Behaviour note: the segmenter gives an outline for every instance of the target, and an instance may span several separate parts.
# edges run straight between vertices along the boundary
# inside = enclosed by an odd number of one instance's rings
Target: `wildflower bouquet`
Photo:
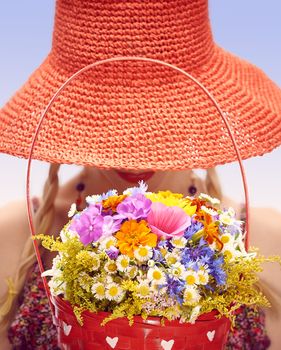
[[[87,196],[87,207],[79,213],[73,204],[69,213],[70,220],[61,231],[59,238],[42,235],[37,236],[48,250],[60,252],[53,261],[52,269],[45,272],[44,276],[51,276],[49,284],[52,295],[61,297],[70,303],[80,324],[83,324],[83,312],[87,310],[96,313],[102,311],[108,312],[102,324],[120,317],[127,317],[132,325],[135,315],[140,315],[144,320],[152,316],[157,316],[164,320],[194,323],[200,315],[216,310],[220,315],[234,318],[233,311],[243,305],[267,305],[268,301],[255,286],[262,262],[269,259],[259,257],[255,251],[247,252],[244,247],[243,223],[235,218],[234,209],[219,209],[219,200],[202,193],[196,198],[187,197],[167,191],[155,193],[147,192],[147,186],[141,182],[138,187],[130,188],[120,195],[114,189],[102,195]]]

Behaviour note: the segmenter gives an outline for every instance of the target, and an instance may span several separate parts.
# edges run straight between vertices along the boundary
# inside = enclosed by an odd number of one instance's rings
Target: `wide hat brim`
[[[88,72],[69,85],[57,100],[44,120],[32,158],[54,163],[89,165],[105,168],[174,170],[196,168],[207,168],[237,160],[233,145],[221,117],[211,101],[194,83],[178,73],[166,67],[144,62],[115,62],[95,69],[93,73]],[[263,154],[272,150],[281,144],[281,93],[279,88],[258,68],[216,47],[211,60],[199,69],[189,72],[205,86],[214,97],[225,114],[229,122],[243,159]],[[0,151],[15,156],[27,158],[34,133],[41,114],[57,89],[69,78],[69,73],[56,65],[50,54],[42,65],[33,73],[27,82],[3,108],[0,112]]]

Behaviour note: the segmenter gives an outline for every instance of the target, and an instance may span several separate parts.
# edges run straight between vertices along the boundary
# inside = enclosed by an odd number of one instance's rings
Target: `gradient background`
[[[264,70],[270,78],[280,86],[281,82],[281,47],[280,43],[281,33],[281,23],[280,19],[281,7],[281,0],[275,0],[263,1],[259,0],[211,0],[210,5],[210,14],[215,40],[221,46],[235,54],[252,62]],[[0,8],[0,105],[4,104],[8,99],[26,80],[35,68],[39,65],[50,50],[54,11],[54,0],[11,0],[7,1],[1,0]],[[281,172],[281,147],[270,154],[245,161],[246,171],[249,185],[251,205],[258,206],[277,207],[281,212],[281,188],[280,184]],[[25,192],[25,183],[26,161],[0,154],[0,206],[9,201],[23,197]],[[243,191],[237,164],[229,164],[218,169],[225,193],[238,201],[243,200]],[[31,181],[33,193],[39,194],[47,174],[47,165],[42,162],[34,162]],[[64,166],[61,172],[64,181],[78,170],[71,166]]]

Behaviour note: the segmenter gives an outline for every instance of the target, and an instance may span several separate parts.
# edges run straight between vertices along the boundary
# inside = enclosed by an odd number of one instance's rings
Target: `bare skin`
[[[0,298],[4,295],[7,287],[4,282],[5,278],[14,274],[22,250],[26,239],[30,239],[28,225],[26,215],[25,202],[21,203],[11,203],[1,210],[0,221],[0,234],[1,238],[0,253]],[[109,188],[115,188],[120,192],[126,188],[133,186],[122,179],[112,170],[106,171],[102,171],[94,169],[87,170],[61,187],[55,202],[55,220],[50,232],[52,234],[57,234],[67,221],[67,213],[71,204],[75,202],[76,196],[75,185],[81,180],[85,182],[86,186],[85,194],[90,194],[106,192]],[[253,208],[251,211],[250,225],[251,229],[251,237],[250,242],[252,246],[259,247],[261,252],[266,255],[281,254],[281,214],[273,209]],[[281,268],[276,264],[268,264],[261,275],[262,279],[268,284],[270,291],[276,302],[274,308],[266,310],[266,315],[267,329],[272,342],[271,350],[276,350],[280,348],[281,338],[280,328],[281,322]],[[190,182],[190,171],[182,172],[158,172],[150,179],[147,182],[151,191],[156,191],[169,188],[172,191],[187,194],[187,186]],[[0,338],[1,349],[9,350],[11,348],[8,342],[6,335],[2,334]],[[198,178],[195,184],[199,192],[207,192],[204,183]],[[51,254],[46,254],[44,261],[46,266],[50,266],[52,258]],[[235,207],[235,205],[225,198],[224,203]],[[89,181],[89,176],[95,180]]]

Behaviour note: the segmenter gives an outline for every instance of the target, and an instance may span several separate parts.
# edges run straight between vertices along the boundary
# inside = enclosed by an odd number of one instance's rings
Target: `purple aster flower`
[[[130,196],[126,198],[117,206],[116,210],[119,215],[117,215],[118,218],[123,219],[135,220],[140,219],[145,219],[148,215],[150,211],[152,203],[150,199],[146,198],[144,195],[139,193],[134,196]]]
[[[203,224],[199,222],[195,221],[197,220],[192,220],[191,225],[186,229],[184,233],[184,237],[188,240],[192,238],[194,234],[201,230],[203,228]]]
[[[106,253],[110,259],[114,260],[117,259],[119,253],[119,249],[118,249],[115,247],[111,247],[111,248],[106,250]]]
[[[101,205],[90,205],[90,206],[74,217],[70,226],[69,229],[76,232],[80,237],[80,241],[85,245],[98,240],[102,234],[103,218],[101,214]]]

